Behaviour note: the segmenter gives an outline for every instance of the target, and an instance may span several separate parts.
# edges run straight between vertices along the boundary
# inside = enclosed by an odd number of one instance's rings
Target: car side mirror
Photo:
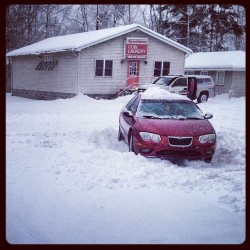
[[[206,119],[211,119],[213,116],[213,114],[211,113],[206,113],[204,117]]]
[[[123,112],[123,116],[124,116],[128,118],[132,118],[133,116],[133,114],[129,111],[125,111]]]

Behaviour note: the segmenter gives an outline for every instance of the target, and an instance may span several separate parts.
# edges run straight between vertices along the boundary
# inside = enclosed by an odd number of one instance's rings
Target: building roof
[[[160,40],[188,54],[192,54],[192,50],[164,36],[139,24],[132,24],[130,25],[120,26],[112,28],[98,30],[80,33],[62,36],[52,37],[30,45],[17,49],[6,54],[9,57],[13,56],[26,55],[30,55],[46,53],[50,53],[64,51],[80,51],[83,49],[97,44],[111,39],[125,34],[130,32],[138,30],[143,32]]]
[[[242,51],[225,51],[223,52],[201,52],[195,53],[187,57],[185,61],[185,70],[239,70],[245,70],[246,66],[246,52]]]

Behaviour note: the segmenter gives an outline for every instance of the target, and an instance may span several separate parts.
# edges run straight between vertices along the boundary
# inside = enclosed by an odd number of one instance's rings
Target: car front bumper
[[[191,146],[182,147],[172,146],[165,142],[164,141],[160,143],[147,142],[140,140],[136,140],[135,138],[134,145],[134,149],[135,153],[142,155],[146,157],[154,158],[173,159],[191,159],[189,160],[207,159],[212,158],[216,148],[216,143],[202,144],[194,140],[194,141]]]

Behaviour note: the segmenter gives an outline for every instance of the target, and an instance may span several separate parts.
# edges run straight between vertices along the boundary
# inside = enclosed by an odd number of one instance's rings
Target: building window
[[[96,60],[95,67],[95,76],[112,76],[113,66],[113,61],[111,60]]]
[[[56,60],[54,59],[52,54],[48,54],[46,55],[40,56],[40,61],[37,65],[35,69],[35,70],[42,71],[46,71],[46,70],[50,71],[54,70],[55,66],[58,64],[58,60]]]
[[[201,75],[208,75],[208,71],[201,71]]]
[[[225,75],[225,71],[218,71],[216,77],[216,84],[219,85],[224,85]]]
[[[154,75],[155,77],[164,76],[168,75],[170,71],[170,62],[156,61],[155,62],[154,71]]]
[[[183,74],[188,75],[194,75],[194,71],[185,71],[185,73]]]
[[[44,55],[44,61],[47,62],[53,61],[53,57],[52,54],[46,54],[48,55]]]
[[[138,72],[139,74],[138,69],[138,63],[136,62],[130,62],[129,73],[130,76],[138,76]]]

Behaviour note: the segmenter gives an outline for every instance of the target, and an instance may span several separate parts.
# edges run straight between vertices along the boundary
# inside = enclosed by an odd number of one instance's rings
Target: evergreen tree
[[[229,34],[234,35],[236,39],[240,40],[244,34],[244,30],[245,28],[243,23],[238,21],[242,12],[239,12],[235,5],[224,5],[212,4],[210,5],[166,5],[161,8],[162,12],[166,11],[171,12],[171,19],[163,20],[162,27],[166,35],[176,41],[190,48],[194,51],[219,51],[228,49],[226,43]]]

